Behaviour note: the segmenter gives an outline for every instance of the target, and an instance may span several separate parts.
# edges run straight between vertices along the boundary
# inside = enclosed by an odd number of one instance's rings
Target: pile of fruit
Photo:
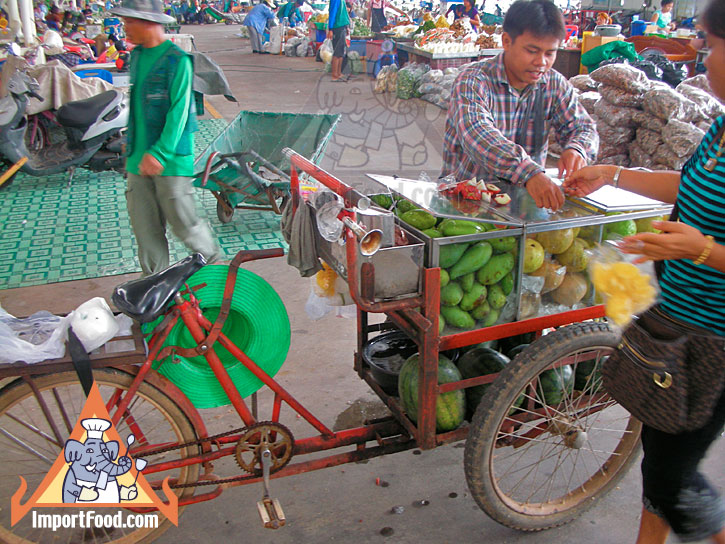
[[[323,12],[315,14],[309,20],[310,23],[327,23],[329,18],[329,13],[327,12]]]
[[[373,36],[372,32],[370,28],[363,20],[359,18],[355,18],[351,35],[358,37],[364,37]]]

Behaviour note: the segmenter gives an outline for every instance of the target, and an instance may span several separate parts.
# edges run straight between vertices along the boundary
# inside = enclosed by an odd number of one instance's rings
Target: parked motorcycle
[[[0,158],[11,165],[26,157],[27,161],[19,170],[34,176],[46,176],[67,171],[72,175],[76,167],[80,166],[95,171],[115,170],[123,173],[125,162],[122,147],[125,139],[122,132],[128,124],[129,108],[123,93],[116,90],[110,90],[90,98],[67,103],[57,110],[55,118],[64,131],[65,140],[29,150],[26,145],[26,133],[28,126],[26,111],[28,97],[43,99],[37,92],[39,88],[37,81],[22,72],[15,72],[8,81],[8,95],[0,100]]]

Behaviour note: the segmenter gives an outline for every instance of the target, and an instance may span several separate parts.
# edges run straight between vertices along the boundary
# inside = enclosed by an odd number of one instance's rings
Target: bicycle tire
[[[480,508],[494,520],[506,526],[525,531],[538,531],[568,523],[590,508],[619,482],[634,462],[640,448],[639,438],[642,425],[605,393],[593,370],[581,393],[565,393],[555,409],[544,401],[540,376],[564,358],[574,356],[575,366],[582,365],[585,353],[594,351],[597,364],[617,345],[618,336],[604,323],[587,322],[564,327],[537,340],[515,358],[501,373],[486,393],[475,412],[465,447],[464,466],[469,489]],[[531,418],[530,422],[520,423],[508,416],[522,393],[526,395],[526,404],[518,412],[520,419]],[[591,471],[584,460],[594,459],[597,468]],[[527,470],[519,482],[514,482],[514,475]],[[586,441],[577,447],[573,445],[580,438]],[[536,479],[541,468],[543,483]]]
[[[27,461],[27,450],[22,450],[8,436],[20,439],[22,430],[28,433],[28,428],[19,424],[16,418],[21,417],[34,427],[24,443],[47,457],[52,463],[62,449],[38,433],[45,432],[49,438],[54,437],[47,419],[39,411],[37,400],[26,381],[18,379],[0,389],[0,485],[0,499],[4,505],[10,505],[10,498],[20,484],[19,475],[23,475],[28,483],[25,500],[33,493],[51,465],[37,457]],[[18,544],[68,542],[121,543],[152,542],[172,525],[163,515],[159,514],[158,528],[138,529],[121,534],[121,530],[98,530],[60,529],[56,531],[32,528],[30,515],[26,515],[15,527],[10,526],[10,507],[0,509],[0,541],[10,544]],[[197,433],[188,418],[170,397],[149,383],[143,382],[129,408],[136,424],[145,430],[149,444],[170,442],[183,443],[198,440]],[[51,417],[62,433],[70,434],[85,399],[75,371],[39,376],[33,380],[51,412]],[[111,393],[119,389],[126,391],[135,377],[118,369],[104,368],[94,370],[94,378],[106,403]],[[168,476],[175,477],[180,484],[197,481],[200,465],[194,464],[177,470],[148,475],[149,482]],[[184,457],[198,453],[198,446],[187,447],[154,457],[141,456],[151,465],[156,461],[170,461],[170,454]],[[116,428],[124,439],[130,433],[126,418]],[[194,494],[194,487],[175,489],[180,498]],[[43,513],[68,513],[68,508],[43,508]],[[103,508],[103,514],[114,514],[125,509]],[[67,418],[62,417],[61,406],[66,410]]]

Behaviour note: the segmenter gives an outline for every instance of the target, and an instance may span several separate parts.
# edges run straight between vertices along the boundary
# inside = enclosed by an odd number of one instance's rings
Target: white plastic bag
[[[320,47],[320,57],[325,64],[329,63],[331,62],[334,50],[333,48],[331,39],[327,38],[329,39],[325,39]]]
[[[23,361],[29,364],[38,362],[48,359],[62,357],[65,353],[66,332],[69,324],[70,316],[62,318],[45,311],[37,312],[27,318],[17,318],[0,308],[0,363],[11,363]]]

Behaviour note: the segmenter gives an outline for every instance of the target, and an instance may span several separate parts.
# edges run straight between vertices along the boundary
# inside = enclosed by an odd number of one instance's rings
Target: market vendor
[[[293,0],[280,7],[277,13],[277,18],[281,21],[286,17],[288,20],[288,25],[293,28],[305,20],[300,9],[305,0]]]
[[[394,11],[404,17],[408,17],[406,13],[389,3],[388,0],[370,0],[367,19],[367,23],[372,32],[381,32],[383,28],[387,26],[388,22],[384,12],[386,8]]]
[[[342,75],[342,62],[346,55],[346,51],[347,47],[346,42],[347,31],[350,24],[350,19],[347,7],[346,2],[342,0],[330,0],[327,38],[331,40],[333,49],[333,54],[331,64],[331,78],[333,82],[344,82],[348,80],[348,77]]]
[[[566,35],[563,15],[551,0],[517,0],[509,9],[504,19],[502,40],[503,54],[474,64],[460,73],[453,86],[447,115],[444,139],[442,176],[452,175],[459,181],[474,177],[486,180],[505,179],[515,184],[524,185],[538,206],[556,210],[564,204],[563,192],[544,171],[549,133],[553,127],[558,141],[564,150],[558,162],[560,176],[574,172],[593,160],[597,152],[599,140],[594,123],[577,99],[574,89],[562,75],[551,69],[559,47]]]
[[[470,21],[471,27],[475,32],[480,27],[481,23],[479,16],[479,12],[473,3],[473,0],[463,0],[463,4],[454,4],[446,13],[446,18],[451,11],[454,15],[454,21],[467,17]]]
[[[248,28],[252,49],[252,53],[267,54],[268,52],[262,50],[263,36],[268,23],[275,25],[275,14],[273,10],[276,6],[273,0],[266,0],[262,3],[258,4],[252,8],[246,16],[242,24]]]
[[[657,25],[658,29],[668,30],[674,30],[676,26],[672,22],[672,12],[674,4],[674,0],[662,0],[660,9],[655,11],[650,22],[651,22]]]

